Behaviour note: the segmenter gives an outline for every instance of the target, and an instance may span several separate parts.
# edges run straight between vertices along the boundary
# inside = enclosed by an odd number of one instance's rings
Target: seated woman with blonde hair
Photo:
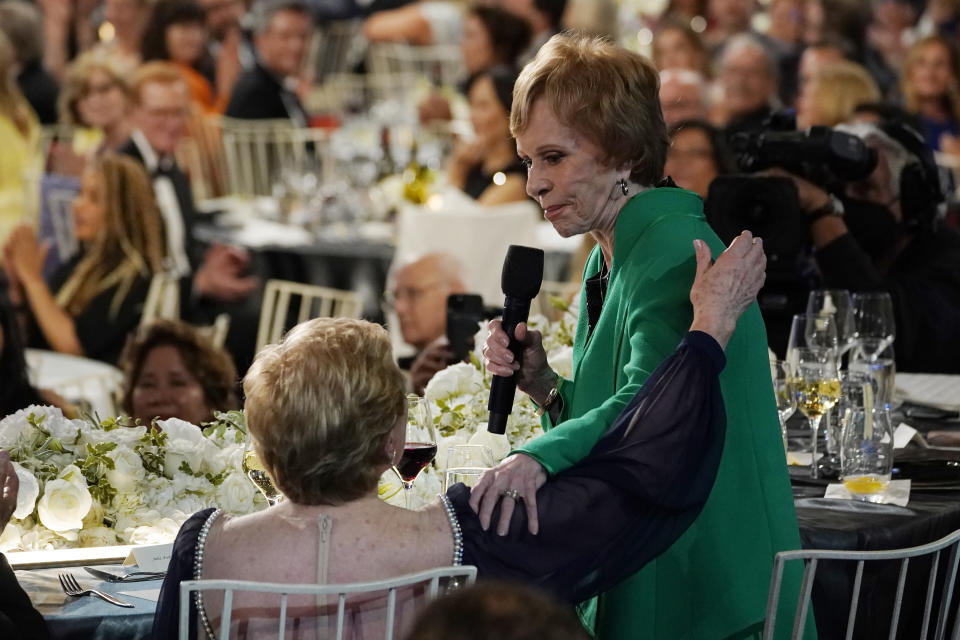
[[[846,60],[829,63],[818,69],[803,86],[797,101],[797,129],[805,129],[811,126],[825,126],[832,127],[845,122],[851,117],[859,104],[874,103],[880,101],[880,92],[876,83],[863,66]]]
[[[42,270],[49,245],[39,245],[33,228],[23,225],[14,230],[3,249],[3,264],[10,282],[9,298],[28,326],[28,345],[115,363],[128,333],[137,326],[153,275],[161,270],[165,253],[162,223],[151,184],[141,165],[127,157],[107,156],[96,161],[84,171],[80,191],[72,206],[74,233],[83,248],[80,253],[59,268],[48,284],[43,278]]]
[[[723,351],[739,318],[763,283],[763,247],[746,232],[711,265],[709,248],[700,240],[696,244],[697,277],[690,292],[695,317],[684,340],[654,373],[587,458],[549,480],[538,493],[537,535],[529,534],[526,510],[514,509],[506,537],[486,529],[468,504],[470,490],[460,483],[419,512],[398,508],[379,500],[377,479],[397,460],[404,447],[407,416],[403,377],[393,360],[390,340],[384,328],[361,320],[320,318],[298,325],[280,343],[261,350],[244,380],[247,424],[261,462],[287,501],[257,513],[236,517],[211,509],[196,513],[179,531],[152,627],[155,638],[175,637],[182,579],[216,579],[328,584],[373,581],[452,564],[476,565],[481,576],[527,582],[547,591],[570,603],[615,584],[668,547],[698,515],[714,482],[726,429],[718,376],[725,362]],[[232,622],[250,638],[276,634],[277,601],[270,594],[235,593]],[[384,598],[367,594],[347,599],[347,638],[383,637]],[[335,628],[337,607],[294,596],[289,599],[288,620],[308,637]],[[222,610],[222,597],[203,596],[191,603],[192,637],[202,628],[212,638]],[[418,592],[399,593],[395,634],[409,626],[419,602]],[[516,500],[507,491],[504,503]]]

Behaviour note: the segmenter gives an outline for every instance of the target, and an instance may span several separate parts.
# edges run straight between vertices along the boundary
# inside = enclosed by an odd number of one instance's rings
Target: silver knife
[[[135,572],[123,575],[119,575],[89,567],[83,567],[88,573],[102,580],[113,583],[124,583],[146,581],[157,580],[161,579],[165,576],[165,572]]]

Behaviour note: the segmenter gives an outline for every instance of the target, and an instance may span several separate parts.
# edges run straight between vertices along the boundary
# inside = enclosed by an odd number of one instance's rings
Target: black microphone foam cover
[[[504,294],[509,297],[516,297],[530,300],[537,296],[542,284],[544,265],[544,250],[518,245],[510,245],[503,266],[501,281],[501,287]]]

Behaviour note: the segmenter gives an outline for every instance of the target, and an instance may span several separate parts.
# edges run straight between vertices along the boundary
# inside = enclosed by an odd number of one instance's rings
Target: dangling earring
[[[617,183],[621,190],[623,195],[626,196],[629,194],[629,187],[625,179],[621,178]]]

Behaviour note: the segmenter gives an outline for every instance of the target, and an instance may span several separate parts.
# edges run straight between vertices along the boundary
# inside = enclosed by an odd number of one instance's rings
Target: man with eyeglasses
[[[401,358],[399,363],[402,369],[409,367],[412,388],[419,393],[435,373],[449,365],[454,358],[446,342],[446,319],[447,299],[450,294],[465,293],[461,265],[452,255],[441,253],[430,253],[400,264],[393,273],[392,284],[385,296],[385,304],[395,312],[403,341],[414,347],[417,352],[413,358]]]

